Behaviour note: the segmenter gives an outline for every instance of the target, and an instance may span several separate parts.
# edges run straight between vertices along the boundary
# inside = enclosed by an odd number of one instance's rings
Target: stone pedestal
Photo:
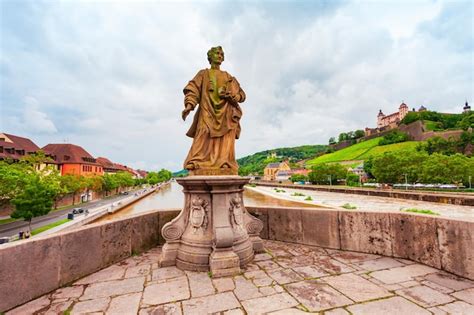
[[[166,241],[162,251],[161,266],[170,266],[175,265],[181,269],[195,271],[211,271],[214,277],[233,275],[240,273],[240,269],[252,260],[255,252],[263,252],[263,244],[259,234],[263,227],[262,222],[248,213],[244,207],[242,194],[244,185],[248,183],[249,179],[238,176],[191,176],[185,178],[177,179],[178,183],[184,187],[185,201],[184,208],[178,216],[163,227],[162,234]]]

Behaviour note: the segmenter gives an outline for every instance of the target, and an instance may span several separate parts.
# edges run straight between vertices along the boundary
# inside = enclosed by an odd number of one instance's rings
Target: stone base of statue
[[[248,183],[249,179],[234,175],[235,176],[190,176],[185,178],[177,179],[178,183],[184,187],[185,201],[184,208],[178,216],[163,227],[162,234],[166,241],[162,251],[161,266],[176,266],[181,269],[195,271],[211,271],[213,277],[218,277],[239,274],[242,268],[253,259],[254,253],[263,251],[263,244],[259,235],[263,227],[262,222],[248,213],[243,204],[243,186]]]

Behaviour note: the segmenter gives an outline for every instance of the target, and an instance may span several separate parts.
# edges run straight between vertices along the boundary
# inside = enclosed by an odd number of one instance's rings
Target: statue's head
[[[224,60],[224,52],[221,46],[215,46],[217,47],[212,47],[207,53],[208,60],[211,65],[214,64],[218,64],[220,65]]]

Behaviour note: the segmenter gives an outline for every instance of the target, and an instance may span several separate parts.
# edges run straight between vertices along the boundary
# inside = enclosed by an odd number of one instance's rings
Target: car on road
[[[74,208],[72,211],[73,214],[79,214],[84,213],[85,210],[82,208]]]

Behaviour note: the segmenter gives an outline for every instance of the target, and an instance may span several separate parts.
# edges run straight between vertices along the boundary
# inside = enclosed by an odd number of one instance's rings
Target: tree
[[[359,175],[355,174],[351,172],[347,172],[346,181],[346,185],[351,186],[357,186],[359,183]]]
[[[103,189],[105,190],[106,194],[106,195],[111,191],[119,187],[119,185],[115,176],[107,173],[106,172],[102,178],[103,184]]]
[[[364,130],[356,130],[354,133],[354,139],[358,139],[361,138],[365,136],[365,134]]]
[[[379,145],[385,145],[397,143],[404,142],[409,140],[409,135],[404,132],[397,130],[393,130],[388,133],[384,136],[382,138],[379,142]]]
[[[387,152],[380,156],[373,158],[371,172],[378,181],[384,183],[398,183],[405,182],[405,174],[409,182],[417,182],[420,176],[421,170],[421,166],[428,156],[425,152],[407,151],[402,152]]]
[[[5,161],[0,161],[0,200],[9,200],[13,198],[19,194],[24,188],[27,182],[27,176],[28,172],[24,165],[17,163],[9,163]]]
[[[118,172],[114,175],[116,180],[119,187],[128,187],[133,186],[135,182],[131,173],[123,171],[119,172]]]
[[[307,176],[306,176],[302,174],[293,174],[292,176],[291,174],[290,181],[295,182],[306,182],[307,180]]]
[[[86,188],[86,183],[84,177],[82,176],[70,174],[66,174],[66,175],[61,176],[59,180],[60,181],[61,193],[60,195],[63,196],[68,194],[72,194],[73,196],[73,206],[75,203],[75,199],[76,193],[80,192],[81,191]]]
[[[335,137],[330,137],[329,140],[329,144],[331,145],[336,144],[336,142]]]
[[[428,154],[439,153],[446,155],[450,155],[454,154],[458,152],[458,146],[459,144],[457,140],[451,139],[447,140],[438,136],[434,136],[436,137],[429,138],[425,143],[421,143],[417,148],[417,150],[422,151],[426,151]]]
[[[35,217],[45,215],[50,212],[53,204],[53,201],[57,193],[53,186],[42,180],[39,174],[31,174],[28,177],[27,183],[22,192],[12,199],[12,203],[15,208],[11,215],[12,218],[22,218],[29,223],[29,229],[31,233],[31,220]]]
[[[338,137],[338,142],[342,142],[343,141],[348,140],[348,134],[346,133],[340,133]]]
[[[455,154],[450,156],[434,153],[428,157],[428,159],[422,164],[421,181],[426,183],[454,184],[458,185],[463,183],[468,186],[469,176],[474,177],[474,160],[461,154]]]
[[[314,184],[330,184],[328,183],[336,184],[340,180],[345,179],[347,174],[347,169],[343,166],[337,163],[333,164],[321,164],[314,166],[308,176],[309,181]]]

